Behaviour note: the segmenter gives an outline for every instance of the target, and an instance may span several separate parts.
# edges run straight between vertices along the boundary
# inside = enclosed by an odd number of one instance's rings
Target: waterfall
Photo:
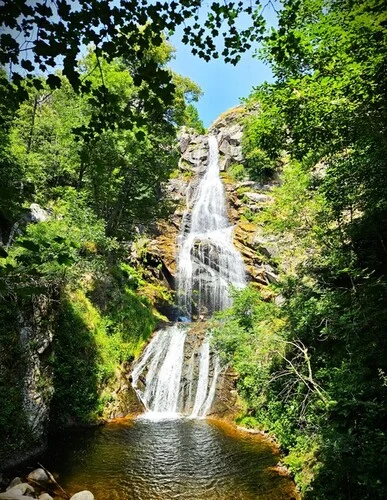
[[[229,285],[239,288],[245,287],[245,271],[242,257],[233,244],[233,229],[228,220],[224,188],[219,173],[217,139],[213,136],[208,136],[209,156],[208,166],[196,189],[192,211],[187,210],[186,219],[190,222],[182,228],[178,241],[177,267],[178,303],[180,309],[190,320],[198,316],[207,318],[215,311],[224,309],[230,305]],[[135,364],[132,374],[132,384],[147,410],[147,417],[154,418],[186,415],[194,418],[205,417],[210,410],[215,396],[217,380],[221,368],[218,356],[211,352],[209,336],[205,336],[197,345],[191,346],[189,327],[189,323],[179,323],[163,330],[158,331]]]
[[[179,237],[178,247],[178,302],[180,307],[187,316],[192,317],[193,312],[199,315],[208,315],[217,310],[221,310],[231,305],[228,289],[230,284],[238,288],[245,286],[245,272],[243,260],[240,254],[233,245],[233,228],[228,221],[224,188],[219,173],[217,139],[213,136],[209,136],[208,140],[209,148],[209,162],[207,170],[197,189],[196,201],[192,210],[190,227],[188,232],[182,231]]]
[[[144,404],[146,409],[155,417],[169,415],[175,415],[178,410],[179,393],[184,354],[184,348],[186,333],[179,325],[175,325],[168,329],[167,336],[162,329],[156,335],[152,342],[148,345],[132,373],[132,383],[135,388],[137,393]],[[145,387],[142,391],[139,387],[140,378],[147,366],[148,367],[143,384]]]
[[[200,349],[199,373],[198,377],[198,381],[195,400],[194,405],[191,416],[196,417],[200,415],[200,412],[206,399],[208,387],[209,370],[210,348],[209,341],[207,337],[203,342]]]

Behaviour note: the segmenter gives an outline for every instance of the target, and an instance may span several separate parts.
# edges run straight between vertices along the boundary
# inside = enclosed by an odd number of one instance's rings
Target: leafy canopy
[[[182,41],[192,46],[192,52],[207,61],[220,56],[213,38],[223,37],[224,47],[221,54],[228,63],[237,64],[241,52],[251,47],[251,42],[261,38],[264,27],[263,17],[258,10],[254,10],[250,2],[210,2],[204,23],[199,20],[199,10],[205,2],[197,0],[185,0],[181,2],[160,2],[123,0],[116,2],[109,0],[62,0],[31,3],[26,0],[5,2],[0,8],[0,23],[5,30],[0,37],[0,65],[9,66],[11,82],[17,87],[18,99],[27,99],[25,84],[40,89],[42,84],[37,74],[45,75],[46,83],[51,89],[60,88],[61,80],[54,70],[59,66],[75,91],[83,93],[90,91],[89,83],[79,71],[77,63],[86,46],[93,44],[96,56],[95,67],[103,76],[102,57],[108,62],[119,57],[130,63],[134,85],[140,87],[145,81],[147,89],[146,104],[150,110],[160,106],[160,101],[165,105],[172,103],[174,86],[170,72],[158,65],[154,57],[149,57],[149,52],[163,44],[163,34],[173,33],[180,26],[184,25]],[[94,90],[94,95],[104,112],[99,118],[95,117],[90,124],[90,129],[98,133],[104,126],[113,127],[120,114],[112,104],[116,101],[114,92],[102,80],[100,87]],[[242,13],[251,15],[251,25],[244,29],[237,29],[237,21]],[[127,124],[136,120],[129,114]]]

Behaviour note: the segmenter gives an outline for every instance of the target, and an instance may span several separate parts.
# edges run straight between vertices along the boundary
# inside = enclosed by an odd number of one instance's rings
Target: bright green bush
[[[114,379],[117,370],[122,363],[132,360],[138,354],[154,328],[155,322],[150,304],[129,288],[121,289],[115,283],[104,298],[109,304],[108,310],[102,312],[81,289],[69,290],[63,294],[57,332],[54,342],[54,353],[55,391],[52,406],[52,422],[63,425],[74,423],[91,423],[101,416],[104,405],[109,397],[103,389]]]

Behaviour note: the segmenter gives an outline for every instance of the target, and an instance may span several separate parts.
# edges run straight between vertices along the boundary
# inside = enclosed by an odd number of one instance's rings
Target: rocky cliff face
[[[234,234],[234,243],[243,256],[249,280],[262,289],[269,297],[272,293],[267,289],[267,285],[276,281],[278,277],[274,262],[278,251],[277,242],[275,238],[263,234],[259,227],[249,223],[243,215],[248,211],[255,213],[274,201],[269,191],[279,183],[274,179],[264,184],[249,181],[237,182],[229,172],[231,166],[244,162],[242,147],[244,107],[237,107],[220,116],[210,127],[209,132],[217,137],[219,148],[219,161],[228,201],[229,216],[235,227]],[[165,270],[163,277],[170,276],[169,282],[173,287],[176,270],[176,248],[179,231],[184,222],[183,218],[185,211],[191,207],[197,185],[206,168],[208,160],[208,146],[207,137],[183,128],[179,137],[179,147],[181,155],[179,163],[179,176],[170,181],[166,191],[176,204],[176,209],[170,219],[159,224],[159,235],[150,242],[149,249],[150,255],[157,259],[161,268]]]
[[[0,370],[2,406],[6,418],[14,419],[17,414],[17,421],[7,420],[1,437],[2,445],[0,449],[0,463],[3,467],[19,461],[40,450],[44,446],[49,419],[50,405],[54,389],[52,364],[50,358],[52,354],[52,346],[57,314],[57,301],[53,295],[49,296],[39,295],[19,305],[19,313],[17,318],[8,318],[0,342]]]
[[[36,440],[40,442],[46,431],[49,418],[50,404],[54,390],[53,383],[53,371],[49,358],[52,351],[52,345],[56,324],[56,305],[52,297],[42,296],[33,297],[32,310],[29,315],[22,313],[20,317],[20,340],[26,361],[26,372],[23,390],[23,406],[31,433]]]

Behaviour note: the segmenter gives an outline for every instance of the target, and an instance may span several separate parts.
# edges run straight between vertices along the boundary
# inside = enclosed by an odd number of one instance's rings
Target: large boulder
[[[273,197],[262,193],[251,192],[247,192],[243,194],[250,200],[258,203],[263,202],[272,202],[274,201]]]
[[[35,491],[33,487],[27,483],[20,483],[8,488],[6,492],[0,494],[0,499],[4,499],[23,498],[29,498],[34,497],[35,493]]]
[[[26,216],[27,221],[34,223],[37,223],[46,221],[50,218],[51,214],[50,212],[42,208],[39,204],[35,203],[32,203],[29,208],[29,211]]]
[[[7,488],[7,490],[9,490],[15,486],[21,484],[22,484],[22,479],[21,481],[20,477],[15,477],[10,483]]]
[[[208,142],[206,136],[197,136],[196,138],[192,139],[182,156],[179,163],[180,170],[190,170],[192,169],[200,172],[205,171],[206,166],[208,161]]]

